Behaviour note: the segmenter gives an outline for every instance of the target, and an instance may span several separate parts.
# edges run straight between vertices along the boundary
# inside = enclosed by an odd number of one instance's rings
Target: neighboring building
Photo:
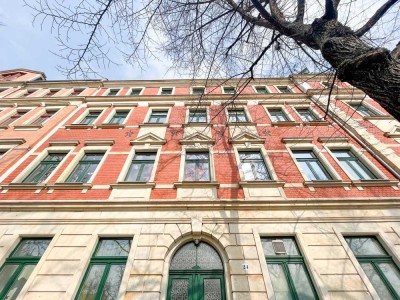
[[[67,299],[380,299],[400,299],[400,194],[399,190],[400,156],[400,124],[376,103],[346,83],[338,83],[329,95],[329,84],[325,76],[297,75],[287,78],[256,79],[244,88],[235,80],[201,80],[107,81],[46,81],[43,73],[22,69],[0,72],[0,299]],[[328,101],[331,106],[325,118]]]

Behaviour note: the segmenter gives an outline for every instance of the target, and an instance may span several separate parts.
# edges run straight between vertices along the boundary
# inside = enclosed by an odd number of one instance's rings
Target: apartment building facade
[[[375,102],[346,83],[336,82],[334,88],[326,77],[311,75],[257,79],[244,86],[238,80],[68,81],[48,81],[41,72],[22,69],[0,72],[0,299],[126,299],[400,299],[400,260],[399,123]]]

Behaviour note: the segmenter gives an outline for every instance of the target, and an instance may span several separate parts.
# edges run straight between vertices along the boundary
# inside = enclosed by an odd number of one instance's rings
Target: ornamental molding
[[[131,145],[143,145],[147,144],[154,145],[164,145],[166,142],[166,140],[161,138],[158,136],[152,133],[148,133],[144,135],[143,135],[132,140],[130,142]]]

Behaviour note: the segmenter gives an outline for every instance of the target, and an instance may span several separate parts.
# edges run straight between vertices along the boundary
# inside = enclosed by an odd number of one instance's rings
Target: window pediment
[[[148,133],[144,135],[143,135],[132,140],[130,142],[131,145],[142,145],[146,144],[155,145],[164,145],[166,142],[166,140],[161,138],[158,136],[152,133]]]
[[[180,140],[180,143],[183,144],[187,145],[204,144],[214,144],[215,142],[213,139],[201,133],[194,133]]]
[[[256,134],[248,132],[242,132],[232,137],[229,141],[233,144],[244,144],[248,143],[253,144],[264,144],[265,140],[264,138],[261,138]]]

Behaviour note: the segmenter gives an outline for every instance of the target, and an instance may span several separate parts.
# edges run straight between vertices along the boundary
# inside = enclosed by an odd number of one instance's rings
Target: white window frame
[[[149,182],[154,182],[155,177],[157,170],[161,153],[161,146],[152,146],[140,145],[137,145],[133,146],[125,162],[117,179],[119,183],[121,183],[128,182],[124,180],[128,174],[129,169],[131,165],[132,161],[134,157],[137,152],[144,153],[142,152],[156,153],[156,157],[154,163],[153,169],[150,177],[148,181]]]
[[[322,154],[323,152],[327,152],[326,149],[318,149],[314,144],[304,143],[305,144],[301,143],[297,144],[286,144],[286,147],[290,156],[294,162],[297,168],[301,174],[305,182],[310,182],[313,180],[308,179],[306,175],[303,171],[302,168],[298,162],[292,151],[301,150],[305,150],[312,151],[313,153],[331,177],[331,179],[325,180],[323,181],[327,182],[337,180],[341,181],[343,180],[339,175],[334,168],[329,162]]]
[[[87,88],[88,90],[88,87],[84,87],[80,88],[81,87],[77,87],[75,88],[70,88],[70,92],[66,94],[66,96],[77,97],[79,97],[81,93],[83,93]],[[73,96],[71,96],[74,92],[78,92],[79,91],[81,92],[77,95]]]
[[[188,109],[187,110],[185,119],[185,123],[188,124],[207,124],[211,121],[208,107],[204,106],[190,106],[186,108]],[[205,110],[206,112],[206,118],[207,118],[206,122],[193,122],[189,123],[189,118],[191,110],[192,111],[203,111]]]
[[[248,123],[252,123],[253,122],[251,117],[248,111],[248,110],[247,106],[243,105],[239,105],[236,107],[227,107],[225,110],[226,117],[227,121],[227,123],[236,124]],[[246,116],[247,120],[248,121],[242,122],[231,122],[229,116],[229,112],[232,111],[240,111],[238,110],[243,110]]]
[[[49,118],[39,125],[43,125],[51,119],[60,112],[60,110],[64,107],[58,106],[52,106],[50,107],[43,107],[43,109],[38,112],[33,116],[23,123],[23,125],[29,125],[34,121],[49,111],[56,111],[54,115]]]
[[[234,146],[234,153],[241,181],[246,181],[244,174],[241,167],[241,162],[239,152],[259,152],[261,155],[267,170],[270,176],[270,180],[263,181],[259,181],[255,180],[250,182],[265,182],[278,181],[278,178],[271,161],[268,156],[266,149],[261,145],[255,145],[253,144],[248,147],[244,145],[242,145]]]
[[[285,94],[291,94],[296,93],[292,90],[294,89],[288,85],[274,85],[274,86],[278,93]],[[292,93],[285,93],[281,92],[280,88],[282,87],[286,87],[292,91]]]
[[[25,108],[19,107],[17,108],[12,110],[0,119],[0,126],[2,126],[1,124],[7,119],[14,115],[15,113],[25,111],[27,112],[21,117],[14,120],[14,121],[7,125],[8,126],[12,125],[13,123],[17,121],[21,118],[25,116],[35,108],[33,107],[29,107]]]
[[[142,95],[144,93],[145,87],[130,87],[128,91],[125,96],[133,97],[137,97]],[[140,91],[139,95],[131,95],[132,90],[139,90],[140,88]]]
[[[168,124],[171,112],[171,107],[163,107],[159,106],[161,107],[149,107],[149,109],[145,117],[145,122],[143,123],[151,125],[152,124],[156,126],[158,125],[156,124]],[[166,110],[168,111],[167,115],[166,120],[164,123],[149,123],[150,118],[153,111],[163,111]]]
[[[314,121],[318,121],[322,120],[322,116],[317,112],[315,110],[313,106],[302,106],[292,105],[292,108],[298,116],[302,122],[311,122],[309,121],[303,121],[299,112],[298,113],[298,109],[308,109],[312,115],[313,115],[315,119]]]
[[[233,86],[223,86],[221,87],[222,89],[223,94],[233,95],[237,95],[238,93],[237,87]],[[234,93],[227,93],[225,89],[227,89],[226,88],[235,90],[234,91]]]
[[[72,124],[82,125],[86,125],[84,124],[80,124],[80,123],[89,113],[90,112],[96,112],[100,111],[100,113],[96,120],[91,124],[88,125],[92,125],[96,124],[96,123],[105,112],[107,110],[104,108],[87,108],[85,112],[80,115]]]
[[[117,112],[128,112],[128,113],[125,119],[121,124],[126,124],[126,123],[131,115],[133,110],[134,109],[128,108],[113,108],[112,110],[103,122],[102,124],[108,124],[109,122],[114,116]]]
[[[192,181],[196,183],[199,182],[212,182],[216,181],[215,170],[213,147],[212,145],[201,145],[197,147],[190,145],[183,145],[181,153],[180,165],[179,174],[179,182],[187,182],[189,181],[184,181],[186,166],[186,154],[187,152],[194,153],[196,152],[201,153],[208,152],[209,156],[209,161],[210,167],[209,165],[210,173],[210,181]]]
[[[164,87],[160,87],[158,93],[158,95],[164,96],[168,96],[176,94],[175,93],[175,87],[171,86],[162,86]],[[162,92],[163,89],[172,89],[171,94],[169,94],[163,95]]]
[[[104,154],[100,162],[95,171],[90,178],[86,183],[92,183],[94,179],[97,175],[99,171],[102,167],[108,155],[111,150],[111,146],[88,146],[81,148],[79,151],[65,169],[56,181],[56,183],[68,183],[66,181],[79,162],[83,157],[86,153],[104,153]]]
[[[41,91],[41,88],[27,88],[24,93],[23,95],[26,97],[32,98],[30,97],[36,97],[35,93],[37,93],[40,89]],[[31,93],[30,92],[31,90],[35,91]],[[47,89],[42,89],[44,91]],[[42,96],[41,94],[40,96]]]
[[[269,109],[276,110],[277,110],[281,109],[288,119],[289,122],[292,121],[294,122],[295,120],[287,110],[284,105],[264,105],[264,108],[268,116],[272,123],[288,122],[286,121],[273,121],[272,116],[269,111]]]
[[[365,149],[361,148],[358,149],[353,145],[349,143],[328,143],[323,145],[323,146],[346,175],[352,180],[356,181],[361,180],[353,178],[341,165],[340,162],[332,152],[331,150],[346,150],[351,151],[353,155],[357,157],[368,169],[373,174],[378,178],[367,179],[363,179],[363,181],[372,180],[386,180],[390,179],[364,155]]]
[[[258,93],[256,88],[259,87],[265,88],[268,92],[268,94],[271,93],[272,93],[272,92],[268,86],[266,85],[254,85],[252,86],[253,88],[255,93],[259,95],[263,95],[262,93]]]
[[[18,175],[12,182],[15,183],[22,183],[22,182],[40,163],[45,157],[51,153],[66,153],[65,157],[60,162],[56,168],[51,172],[47,178],[47,179],[42,182],[44,184],[49,182],[56,173],[69,158],[75,146],[53,146],[45,149],[22,171]]]
[[[366,102],[361,100],[349,100],[347,101],[342,101],[352,110],[349,112],[353,112],[353,111],[359,115],[363,118],[374,117],[374,116],[365,116],[359,112],[360,111],[354,109],[351,105],[357,105],[366,107],[369,110],[376,114],[375,116],[377,117],[383,116],[387,116],[387,114],[385,114]]]
[[[205,95],[207,94],[206,87],[204,86],[191,86],[190,90],[190,94],[192,95],[200,95],[204,94]],[[193,91],[193,90],[197,88],[201,88],[204,89],[204,93],[200,94],[194,94]]]
[[[12,91],[13,87],[4,87],[0,88],[0,94],[7,91],[9,92],[5,93],[5,94],[0,96],[0,98],[3,98],[11,94],[12,93],[17,91],[18,90],[13,90]],[[7,90],[11,90],[9,91]]]

